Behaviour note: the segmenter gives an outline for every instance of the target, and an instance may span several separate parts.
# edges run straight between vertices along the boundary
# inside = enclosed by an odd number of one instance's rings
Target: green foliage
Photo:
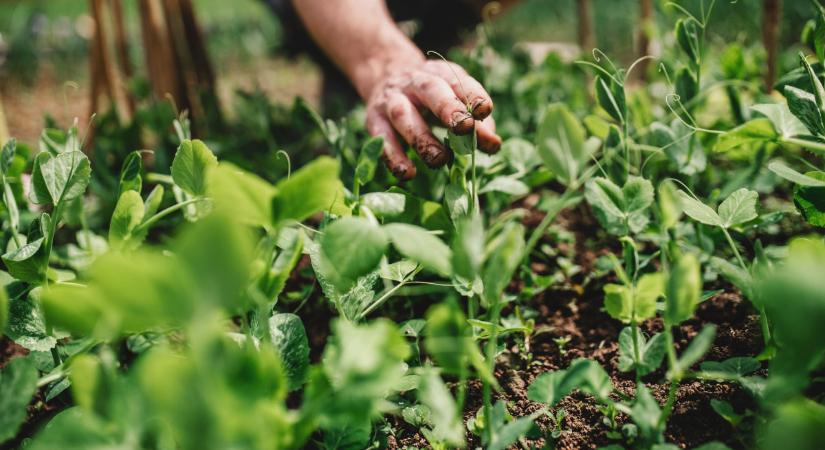
[[[648,210],[654,199],[654,190],[650,181],[639,177],[631,176],[621,189],[609,179],[601,177],[592,179],[586,184],[585,197],[594,209],[596,215],[603,227],[612,233],[620,236],[642,231],[649,224]]]
[[[285,313],[279,313],[272,316],[269,320],[269,335],[272,343],[277,350],[281,360],[289,391],[297,390],[303,385],[308,371],[310,350],[307,335],[303,323],[299,317],[293,314]]]
[[[15,436],[19,427],[24,423],[27,415],[26,408],[35,392],[38,378],[38,374],[34,361],[28,358],[16,358],[0,371],[0,444]]]
[[[758,196],[756,192],[743,188],[733,193],[721,203],[716,211],[683,191],[678,191],[684,213],[693,219],[704,224],[727,229],[751,221],[757,217],[756,209]]]
[[[343,190],[339,177],[340,165],[333,159],[326,157],[321,157],[291,175],[288,179],[282,180],[275,186],[275,194],[272,200],[273,223],[279,225],[287,221],[302,221],[321,211],[331,210],[337,203],[343,201]]]
[[[536,148],[545,165],[552,171],[561,182],[567,185],[575,183],[582,172],[587,161],[597,145],[598,141],[586,140],[585,131],[581,124],[564,104],[551,104],[544,111],[536,135]]]
[[[665,326],[675,326],[692,317],[695,309],[699,302],[702,289],[702,284],[699,261],[694,254],[685,254],[680,257],[671,269],[666,286],[666,304],[664,316]]]
[[[619,362],[619,369],[625,372],[634,371],[641,377],[658,369],[665,355],[666,350],[665,337],[664,333],[657,333],[648,340],[639,328],[635,328],[636,338],[637,344],[634,344],[634,337],[633,339],[634,328],[625,326],[619,336],[619,349],[620,353]],[[638,345],[638,359],[633,346]]]
[[[665,293],[665,278],[663,274],[656,273],[641,276],[635,286],[630,286],[614,284],[608,284],[604,286],[605,298],[605,308],[610,316],[625,323],[638,322],[653,317],[656,312],[656,300]]]
[[[412,225],[399,223],[384,225],[383,229],[389,239],[401,255],[420,264],[424,267],[434,272],[445,276],[452,273],[452,250],[438,238],[423,228]]]

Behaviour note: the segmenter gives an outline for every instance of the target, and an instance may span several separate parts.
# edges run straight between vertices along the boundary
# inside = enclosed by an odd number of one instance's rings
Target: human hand
[[[416,167],[408,157],[398,136],[412,146],[428,167],[435,168],[441,167],[452,160],[453,154],[432,133],[422,114],[423,109],[430,111],[437,120],[457,134],[464,135],[476,130],[479,150],[489,153],[496,153],[501,145],[501,138],[495,134],[495,123],[491,115],[493,104],[489,95],[482,86],[457,64],[439,60],[418,61],[409,67],[391,72],[379,79],[367,95],[366,128],[371,135],[384,137],[384,149],[382,157],[392,173],[400,180],[408,180],[416,176]]]

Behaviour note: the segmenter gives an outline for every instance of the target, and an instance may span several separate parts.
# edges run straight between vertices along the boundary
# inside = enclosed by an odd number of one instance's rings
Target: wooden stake
[[[595,46],[592,28],[592,20],[590,10],[590,4],[589,0],[577,0],[578,32],[578,43],[582,51],[587,53],[593,50]]]
[[[636,40],[637,46],[637,58],[642,58],[650,54],[650,41],[653,25],[653,7],[652,0],[640,0],[639,26],[637,32],[637,36]],[[643,82],[647,79],[647,69],[649,65],[649,60],[644,60],[639,63],[635,70],[636,75],[639,80]]]
[[[764,88],[765,92],[769,92],[773,90],[777,75],[778,43],[780,27],[781,11],[781,0],[763,0],[762,19],[762,37],[767,56],[767,66],[764,75]]]

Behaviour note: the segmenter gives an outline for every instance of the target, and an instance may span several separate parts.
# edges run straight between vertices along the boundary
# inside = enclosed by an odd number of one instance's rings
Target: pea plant
[[[14,448],[252,448],[256,449],[513,448],[820,448],[825,441],[822,396],[825,241],[825,177],[822,160],[825,143],[825,11],[818,2],[793,56],[801,65],[781,76],[772,95],[764,95],[758,69],[761,53],[741,42],[727,44],[711,39],[717,2],[706,0],[695,5],[668,3],[661,13],[675,23],[653,65],[648,55],[623,68],[600,50],[574,63],[551,55],[535,64],[486,23],[476,50],[452,56],[488,87],[495,100],[502,150],[493,155],[478,151],[475,132],[460,136],[437,127],[433,131],[455,155],[452,163],[439,171],[420,168],[416,179],[402,184],[379,163],[384,141],[365,134],[359,108],[343,118],[325,119],[301,100],[286,112],[246,94],[240,104],[246,118],[235,133],[205,141],[194,138],[184,114],[163,123],[133,123],[162,134],[154,150],[123,151],[100,158],[126,131],[103,128],[92,143],[77,127],[44,130],[35,147],[10,139],[0,150],[3,265],[0,282],[0,444]],[[290,133],[284,119],[298,127],[300,136],[290,142],[269,132]]]

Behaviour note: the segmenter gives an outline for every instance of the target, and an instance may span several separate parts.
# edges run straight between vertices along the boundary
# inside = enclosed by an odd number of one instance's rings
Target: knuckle
[[[395,122],[401,120],[406,114],[406,109],[403,104],[397,103],[393,103],[388,109],[388,113],[392,121]]]

